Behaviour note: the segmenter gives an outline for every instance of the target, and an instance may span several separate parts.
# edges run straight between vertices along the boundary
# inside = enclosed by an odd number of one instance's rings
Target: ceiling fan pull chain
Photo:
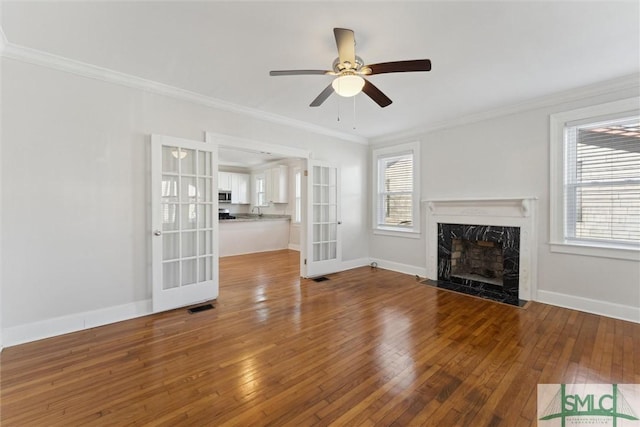
[[[337,122],[340,122],[340,100],[338,97],[337,102]]]

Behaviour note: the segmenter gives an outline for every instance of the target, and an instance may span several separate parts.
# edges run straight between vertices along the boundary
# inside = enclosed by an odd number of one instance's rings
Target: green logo
[[[569,390],[566,384],[539,384],[538,389],[538,421],[560,420],[560,427],[565,427],[569,418],[572,425],[610,425],[617,427],[620,420],[636,421],[640,420],[634,411],[634,407],[638,409],[637,385],[632,385],[633,396],[630,396],[633,406],[627,399],[617,384],[606,385],[600,384],[569,384]],[[545,407],[541,409],[542,399],[555,391],[551,399]],[[626,424],[627,425],[640,425],[639,423]],[[540,426],[545,426],[545,423],[539,423]]]

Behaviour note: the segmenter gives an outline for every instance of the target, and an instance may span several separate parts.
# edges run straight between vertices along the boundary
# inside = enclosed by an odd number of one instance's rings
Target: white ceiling
[[[497,1],[335,2],[244,2],[90,1],[2,2],[2,28],[9,42],[174,86],[255,111],[261,111],[367,139],[428,126],[611,79],[628,76],[640,71],[640,2],[598,1]],[[370,80],[393,100],[393,104],[383,110],[361,93],[353,100],[332,95],[320,108],[307,106],[332,81],[330,76],[269,77],[269,69],[329,69],[337,54],[332,31],[333,26],[354,29],[358,54],[367,63],[429,58],[434,66],[429,73],[404,73],[370,76]]]

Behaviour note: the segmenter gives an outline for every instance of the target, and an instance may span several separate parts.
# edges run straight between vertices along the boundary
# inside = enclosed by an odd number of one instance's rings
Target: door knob
[[[155,232],[154,230],[154,235],[157,236],[161,236],[161,234],[162,234],[160,230],[156,230]]]

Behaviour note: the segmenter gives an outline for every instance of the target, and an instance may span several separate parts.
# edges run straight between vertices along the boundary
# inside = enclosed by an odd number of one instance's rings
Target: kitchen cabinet
[[[231,179],[232,173],[228,172],[218,172],[218,190],[221,191],[232,191],[231,184]]]
[[[272,203],[288,203],[288,166],[284,165],[280,165],[265,171],[267,196],[267,200]]]
[[[250,175],[241,173],[231,173],[231,204],[250,204]]]
[[[287,249],[289,244],[289,228],[290,222],[289,218],[279,218],[271,220],[262,220],[242,222],[237,222],[234,220],[223,220],[219,222],[219,256],[222,257],[250,253]]]
[[[231,204],[250,204],[250,178],[249,174],[229,172],[218,172],[218,191],[225,191],[231,193]]]

